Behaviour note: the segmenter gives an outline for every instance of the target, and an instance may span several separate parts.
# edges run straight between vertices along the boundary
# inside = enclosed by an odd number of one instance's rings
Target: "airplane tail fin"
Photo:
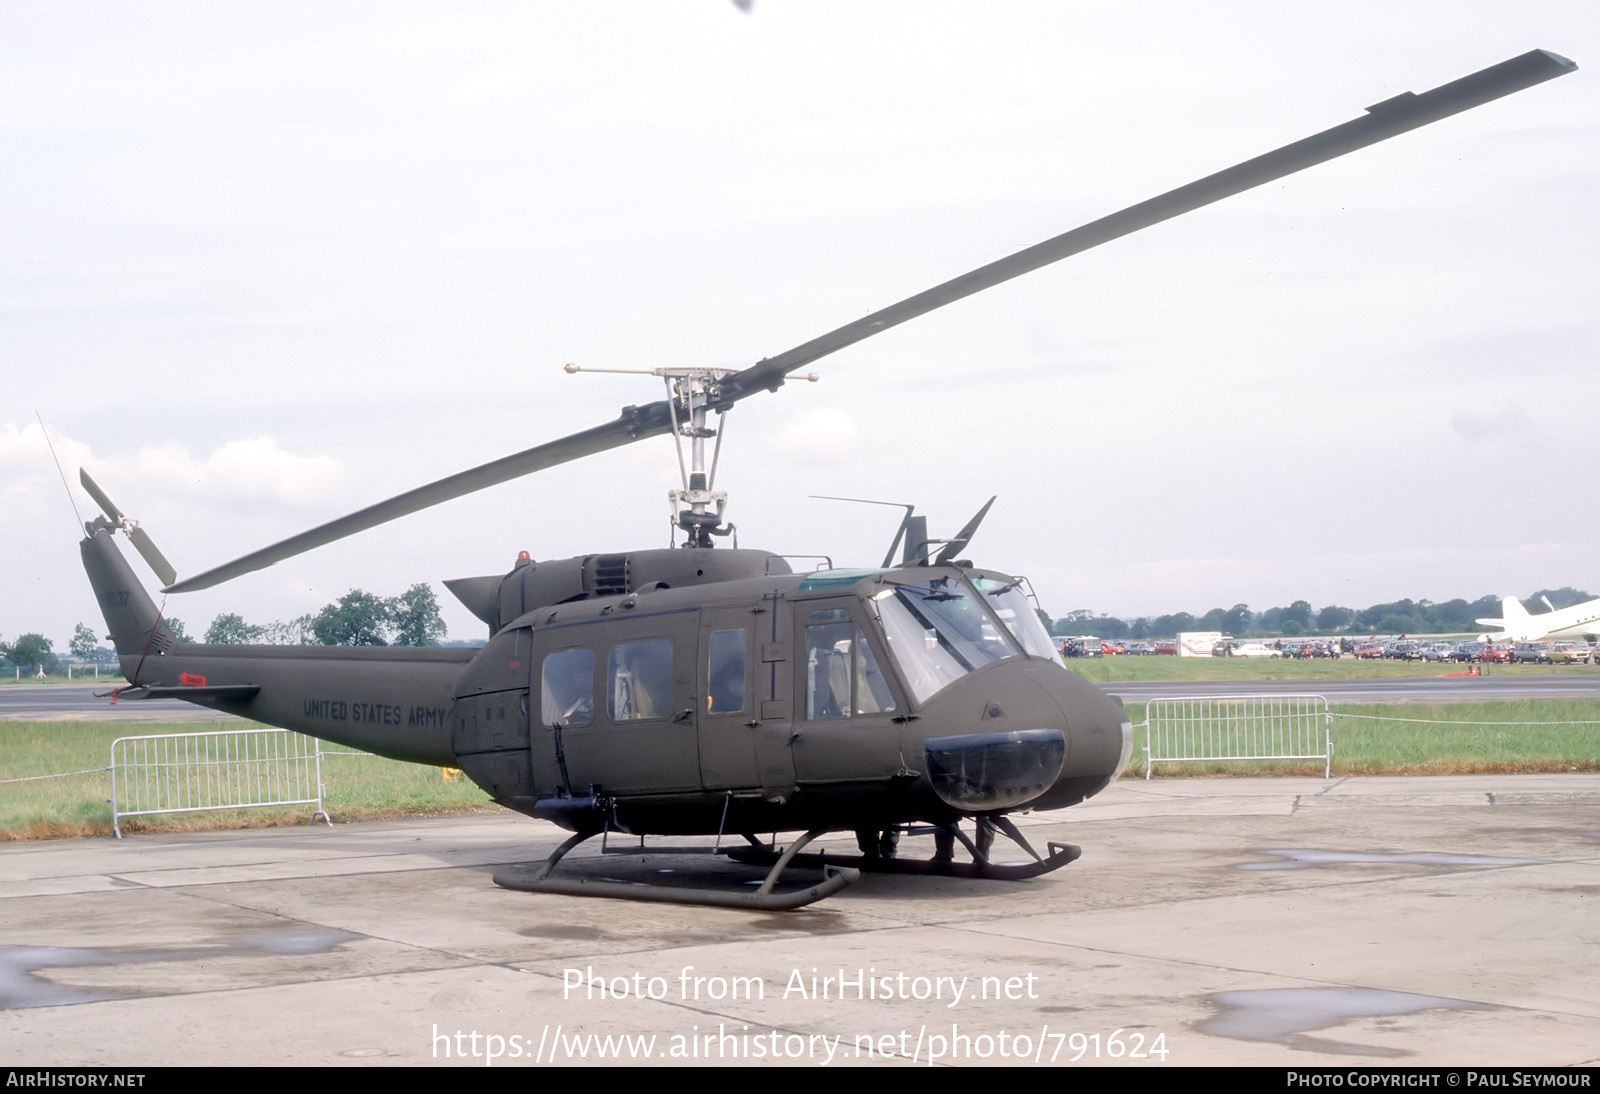
[[[1536,637],[1543,633],[1541,628],[1533,622],[1534,618],[1527,611],[1519,599],[1513,596],[1502,597],[1502,618],[1481,618],[1474,621],[1481,625],[1499,628],[1503,633],[1500,637],[1506,640],[1524,641]]]

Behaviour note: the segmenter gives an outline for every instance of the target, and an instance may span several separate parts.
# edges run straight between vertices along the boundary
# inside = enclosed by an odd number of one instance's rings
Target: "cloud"
[[[783,453],[805,463],[828,465],[836,465],[860,459],[859,432],[855,418],[847,412],[833,408],[818,408],[792,420],[780,430],[776,446]]]
[[[535,81],[526,68],[507,63],[498,63],[462,77],[454,82],[447,91],[447,97],[453,102],[467,104],[484,102],[518,94],[532,86]]]
[[[264,499],[296,505],[329,495],[345,474],[340,464],[329,457],[300,455],[281,448],[273,437],[265,435],[227,442],[207,455],[195,456],[180,444],[170,443],[143,448],[135,458],[133,475],[153,486],[165,485],[178,492],[202,492],[211,498]]]
[[[34,494],[41,486],[48,490],[58,481],[44,433],[36,421],[19,426],[11,422],[0,423],[0,496],[11,498]],[[69,438],[51,434],[55,452],[70,479],[73,469],[83,464],[89,457],[88,447]]]
[[[1476,444],[1491,442],[1516,442],[1533,436],[1535,426],[1526,411],[1518,405],[1497,405],[1459,410],[1451,415],[1450,423],[1455,432],[1465,441]]]

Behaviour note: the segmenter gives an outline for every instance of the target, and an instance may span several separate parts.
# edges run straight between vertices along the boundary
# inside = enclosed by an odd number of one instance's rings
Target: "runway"
[[[490,883],[494,865],[541,858],[561,835],[549,825],[512,815],[0,845],[0,989],[6,1057],[11,1065],[350,1064],[730,1063],[1012,1065],[1594,1065],[1600,1057],[1600,983],[1590,967],[1600,866],[1600,775],[1123,781],[1085,805],[1022,819],[1030,841],[1067,840],[1085,849],[1078,863],[1025,883],[873,876],[800,913],[770,914],[512,893]],[[754,875],[703,857],[599,857],[580,848],[574,869],[631,881],[741,879]]]
[[[106,693],[127,683],[120,678],[109,678],[95,685],[66,684],[14,684],[0,687],[0,721],[49,721],[58,720],[145,723],[237,721],[241,724],[250,724],[247,720],[179,700],[164,699],[111,702]]]

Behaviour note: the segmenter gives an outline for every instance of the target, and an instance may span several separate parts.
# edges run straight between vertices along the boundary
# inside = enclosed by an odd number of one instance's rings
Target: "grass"
[[[1479,703],[1415,704],[1350,704],[1333,708],[1334,771],[1337,775],[1586,772],[1600,771],[1600,701],[1523,700]],[[89,770],[85,773],[25,782],[0,783],[0,840],[111,834],[109,755],[111,742],[119,736],[239,728],[239,723],[128,724],[52,721],[48,722],[0,722],[0,780]],[[441,770],[371,756],[335,753],[324,756],[325,807],[338,820],[445,814],[497,808],[465,777],[447,780]],[[123,822],[124,831],[162,831],[302,824],[310,818],[309,806],[132,817]],[[1297,775],[1321,776],[1321,761],[1232,761],[1161,765],[1160,777]],[[1143,732],[1135,729],[1135,757],[1124,777],[1143,777]],[[1129,703],[1128,712],[1136,727],[1145,719],[1145,704]],[[1135,658],[1113,663],[1175,663],[1176,658]],[[1318,668],[1314,662],[1274,666],[1294,670]],[[1217,661],[1224,668],[1244,667]]]
[[[1600,702],[1565,700],[1520,700],[1499,702],[1424,704],[1352,704],[1332,707],[1333,774],[1340,776],[1360,775],[1595,772],[1600,769]],[[1323,775],[1322,761],[1263,760],[1158,764],[1157,776]],[[1127,705],[1135,727],[1135,756],[1123,777],[1144,776],[1144,732],[1137,728],[1146,716],[1144,704]]]
[[[48,674],[42,678],[26,673],[17,674],[12,667],[0,673],[0,687],[24,685],[40,686],[45,685],[77,685],[105,683],[109,686],[120,686],[126,683],[114,664],[99,666],[98,676],[90,669],[74,669],[71,679],[63,672]]]
[[[45,722],[0,722],[0,780],[89,770],[85,773],[24,782],[0,783],[0,840],[111,834],[111,778],[107,769],[112,741],[122,736],[238,729],[241,723],[125,724],[53,721]],[[483,792],[462,775],[448,781],[440,769],[341,751],[323,756],[324,807],[337,820],[374,819],[495,809]],[[123,832],[257,827],[307,823],[313,808],[298,806],[129,817],[122,821]]]

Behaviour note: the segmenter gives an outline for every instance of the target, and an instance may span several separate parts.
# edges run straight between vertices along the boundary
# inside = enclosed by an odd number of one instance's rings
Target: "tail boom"
[[[476,650],[452,648],[212,645],[181,642],[160,620],[159,611],[106,530],[100,528],[81,542],[83,561],[119,657],[121,671],[133,687],[124,693],[129,698],[174,698],[397,759],[434,765],[455,765],[449,720],[457,679]]]

